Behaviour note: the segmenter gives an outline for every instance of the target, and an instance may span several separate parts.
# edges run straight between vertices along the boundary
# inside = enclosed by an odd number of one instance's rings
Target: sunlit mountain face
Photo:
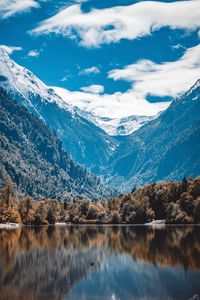
[[[27,68],[37,76],[48,86],[52,86],[63,98],[67,103],[77,107],[83,111],[94,114],[96,123],[111,134],[115,133],[120,123],[119,119],[134,116],[155,116],[161,111],[167,108],[172,100],[190,88],[199,77],[199,63],[200,59],[199,40],[200,13],[199,6],[199,1],[159,1],[103,0],[91,0],[47,1],[31,0],[24,2],[7,0],[1,5],[0,12],[1,31],[0,36],[0,44],[12,57],[19,64]],[[123,129],[117,132],[129,134],[140,127],[140,122],[132,124],[129,120],[125,122]],[[107,129],[110,124],[104,124],[101,118],[110,118],[112,126],[111,130]]]

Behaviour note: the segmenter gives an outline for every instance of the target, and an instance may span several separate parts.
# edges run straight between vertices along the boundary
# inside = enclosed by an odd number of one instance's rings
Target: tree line
[[[77,199],[67,199],[62,201],[55,199],[47,199],[43,198],[36,201],[31,196],[26,196],[19,199],[14,195],[15,188],[12,181],[9,177],[5,185],[0,190],[0,223],[14,222],[29,225],[43,225],[54,224],[58,222],[81,224],[141,224],[149,222],[153,220],[164,219],[167,224],[196,224],[200,223],[200,177],[193,179],[184,177],[181,182],[162,182],[150,184],[140,188],[134,188],[129,194],[122,194],[117,197],[95,201],[87,198]]]

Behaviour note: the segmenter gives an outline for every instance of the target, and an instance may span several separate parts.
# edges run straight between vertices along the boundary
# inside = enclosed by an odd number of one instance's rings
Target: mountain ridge
[[[84,165],[97,175],[100,169],[105,165],[113,151],[118,144],[118,142],[92,123],[78,115],[71,106],[64,102],[52,89],[48,87],[31,72],[25,68],[20,66],[16,63],[0,48],[0,85],[8,92],[11,97],[17,101],[20,105],[24,105],[29,110],[44,120],[52,129],[56,131],[59,137],[62,141],[64,147],[76,162]]]
[[[3,184],[9,175],[15,184],[16,183],[18,190],[23,194],[28,194],[37,198],[45,197],[50,198],[56,197],[61,199],[80,196],[85,197],[97,198],[112,194],[111,190],[101,184],[100,179],[86,170],[86,168],[74,163],[66,152],[62,148],[62,144],[55,134],[49,128],[45,123],[34,114],[29,112],[25,107],[18,104],[7,96],[7,93],[0,87],[0,158],[0,183]]]
[[[175,100],[171,104],[167,110],[161,113],[157,119],[151,121],[129,136],[129,140],[125,141],[125,143],[121,143],[111,157],[107,168],[107,172],[111,177],[111,184],[114,186],[122,185],[122,190],[130,190],[135,186],[162,180],[181,180],[184,175],[195,177],[200,175],[200,161],[199,157],[200,151],[200,147],[199,143],[200,137],[200,79],[191,88],[191,89]]]

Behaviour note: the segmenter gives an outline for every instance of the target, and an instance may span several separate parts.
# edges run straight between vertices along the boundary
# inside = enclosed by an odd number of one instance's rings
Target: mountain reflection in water
[[[75,226],[47,227],[24,227],[13,230],[0,229],[0,300],[16,300],[42,300],[47,299],[58,300],[62,299],[79,300],[101,299],[108,300],[153,299],[177,299],[186,300],[200,293],[200,227],[196,226],[176,227],[168,227],[160,229],[154,229],[150,227],[115,226]]]

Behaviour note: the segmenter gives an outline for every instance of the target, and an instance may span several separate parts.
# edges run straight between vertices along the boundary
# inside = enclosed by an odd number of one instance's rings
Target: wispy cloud
[[[87,92],[95,94],[99,94],[104,92],[104,87],[101,85],[93,84],[95,85],[92,85],[85,87],[80,88],[81,91]]]
[[[108,77],[116,80],[125,80],[133,83],[133,89],[136,94],[143,95],[144,97],[148,94],[159,96],[169,96],[176,97],[180,94],[188,89],[200,76],[200,45],[187,49],[184,54],[179,60],[172,62],[165,62],[159,64],[149,60],[140,60],[136,63],[127,66],[122,69],[116,69],[109,72]]]
[[[68,80],[68,79],[72,76],[68,74],[66,75],[59,80],[62,82],[64,82]]]
[[[40,52],[37,50],[30,50],[27,55],[31,57],[39,57],[40,56]]]
[[[7,52],[9,54],[11,54],[15,51],[20,51],[24,49],[22,47],[14,46],[0,45],[0,48]]]
[[[98,67],[94,66],[87,68],[79,71],[79,75],[86,75],[95,74],[99,74],[100,73],[100,69]]]
[[[172,46],[172,48],[173,50],[186,49],[184,46],[179,43]]]
[[[89,12],[83,12],[79,4],[69,6],[52,17],[47,19],[40,23],[38,27],[30,32],[37,34],[47,34],[52,33],[61,34],[73,39],[77,36],[79,37],[81,45],[88,47],[94,46],[95,47],[105,43],[117,42],[122,39],[127,39],[131,40],[140,37],[148,35],[155,31],[167,26],[173,29],[196,30],[200,27],[200,1],[194,0],[189,1],[179,1],[167,3],[166,2],[146,1],[140,2],[127,6],[116,6],[104,9],[94,9]]]
[[[90,0],[74,0],[74,3],[83,3],[88,1]]]
[[[4,19],[16,14],[19,13],[29,10],[32,8],[36,8],[40,7],[39,3],[37,1],[31,0],[0,0],[0,18]]]

